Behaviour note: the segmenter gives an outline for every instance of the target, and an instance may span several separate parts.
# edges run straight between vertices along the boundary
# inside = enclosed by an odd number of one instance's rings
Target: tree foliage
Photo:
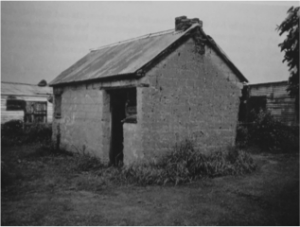
[[[287,12],[288,16],[286,18],[277,28],[279,32],[280,36],[285,33],[288,33],[287,36],[283,42],[279,44],[280,50],[285,52],[285,55],[283,61],[288,63],[290,74],[288,90],[291,96],[296,97],[296,107],[299,112],[299,20],[300,15],[299,6],[297,7],[291,7]]]

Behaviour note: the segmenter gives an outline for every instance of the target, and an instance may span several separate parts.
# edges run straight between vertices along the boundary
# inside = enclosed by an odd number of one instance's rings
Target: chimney
[[[188,29],[189,27],[196,23],[200,25],[201,27],[203,26],[203,22],[197,18],[189,19],[185,16],[179,16],[181,17],[176,17],[175,20],[175,31],[184,31]]]

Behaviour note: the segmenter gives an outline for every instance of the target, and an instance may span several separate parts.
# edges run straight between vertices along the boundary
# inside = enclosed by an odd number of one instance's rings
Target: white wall
[[[24,111],[13,111],[11,110],[7,111],[6,102],[8,96],[6,95],[1,95],[1,124],[11,120],[24,120]],[[17,99],[27,101],[36,101],[43,102],[47,101],[47,123],[52,123],[52,119],[53,107],[52,103],[48,102],[47,97],[42,97],[24,96],[16,96]]]

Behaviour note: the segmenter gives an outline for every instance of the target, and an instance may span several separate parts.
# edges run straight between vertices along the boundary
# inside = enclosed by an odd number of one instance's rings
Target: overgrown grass
[[[204,154],[194,149],[193,142],[187,140],[175,147],[173,151],[165,155],[158,163],[142,164],[137,164],[126,167],[121,171],[124,177],[132,182],[136,182],[142,185],[155,184],[164,185],[168,183],[177,185],[181,183],[191,182],[192,181],[204,177],[213,177],[229,175],[237,175],[249,173],[255,170],[255,165],[252,158],[249,154],[234,147],[230,147],[223,151],[218,151],[208,154]]]
[[[250,155],[235,148],[229,148],[224,151],[219,151],[209,154],[204,154],[194,149],[193,143],[187,140],[175,147],[173,151],[165,155],[161,160],[156,163],[137,163],[129,166],[117,167],[109,166],[97,158],[86,154],[77,154],[54,149],[49,145],[43,145],[28,154],[4,154],[2,161],[2,187],[21,185],[22,182],[28,185],[32,188],[36,188],[39,181],[45,185],[39,186],[39,190],[56,187],[62,188],[67,187],[76,190],[86,190],[97,191],[104,187],[111,185],[119,186],[132,184],[141,185],[176,185],[194,181],[203,177],[213,177],[229,175],[234,175],[250,173],[255,169],[255,165]]]

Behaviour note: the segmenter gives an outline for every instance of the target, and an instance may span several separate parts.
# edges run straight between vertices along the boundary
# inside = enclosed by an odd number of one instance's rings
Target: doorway
[[[111,122],[111,142],[109,158],[110,156],[110,163],[114,165],[118,165],[123,162],[123,140],[124,142],[123,133],[123,125],[122,121],[124,120],[125,116],[125,110],[126,94],[124,90],[112,90],[111,92],[110,90],[110,94]]]
[[[110,163],[114,165],[119,165],[123,163],[123,159],[124,155],[123,153],[124,145],[124,136],[123,123],[136,123],[136,118],[137,114],[136,107],[136,88],[127,88],[125,89],[114,89],[109,91],[110,97],[111,122],[111,136],[110,149],[109,153]]]

